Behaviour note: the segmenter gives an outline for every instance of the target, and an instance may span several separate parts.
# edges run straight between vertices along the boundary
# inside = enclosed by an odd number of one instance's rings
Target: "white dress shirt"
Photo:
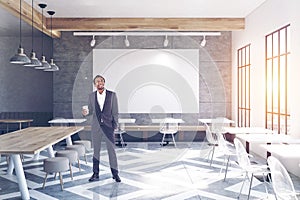
[[[97,100],[101,110],[102,112],[104,104],[106,95],[106,89],[104,89],[104,90],[101,95],[97,90]]]

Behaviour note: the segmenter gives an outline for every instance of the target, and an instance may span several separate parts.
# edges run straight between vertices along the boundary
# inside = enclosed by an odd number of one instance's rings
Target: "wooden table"
[[[47,122],[53,126],[55,124],[63,125],[67,126],[71,126],[71,124],[79,124],[84,122],[88,119],[82,118],[77,119],[69,118],[71,119],[60,118],[56,118],[58,119],[53,119]],[[71,137],[67,137],[66,140],[66,142],[68,146],[72,145],[72,142]]]
[[[211,126],[210,130],[215,133],[218,132],[224,134],[227,132],[223,129],[231,124],[232,124],[236,123],[232,120],[225,118],[201,118],[203,119],[198,119],[198,123],[199,122],[205,125],[206,128],[209,128],[209,123],[212,127]],[[218,126],[221,126],[217,129],[214,129],[216,128],[212,125],[215,124]]]
[[[124,134],[126,133],[125,126],[127,124],[134,124],[136,120],[137,119],[131,118],[119,118],[118,120],[119,126],[119,130],[115,130],[114,133],[114,134],[119,136],[119,140],[117,141],[116,146],[121,146],[123,147],[128,145],[124,142],[123,135]]]
[[[151,131],[155,131],[159,132],[160,128],[160,126],[158,125],[126,125],[125,127],[125,131],[133,131],[131,132],[140,131],[144,134],[143,135],[144,140],[146,140],[147,137],[148,139],[148,132]],[[194,125],[181,125],[178,127],[179,135],[179,140],[182,140],[183,138],[184,132],[190,132],[205,131],[205,127],[204,126]]]
[[[213,119],[206,118],[204,119],[198,119],[199,122],[206,124],[210,124],[214,122],[214,121],[219,122],[222,120],[220,119],[215,118]],[[235,123],[234,121],[226,118],[223,118],[223,119],[222,123],[226,124],[230,124]]]
[[[228,132],[226,133],[237,134],[271,134],[275,133],[275,131],[268,129],[267,129],[263,127],[224,127],[224,131]]]
[[[8,131],[8,124],[12,124],[15,123],[19,124],[19,129],[22,129],[22,123],[28,123],[28,127],[30,124],[33,120],[34,119],[0,119],[0,123],[6,123],[7,125],[7,133]]]
[[[148,133],[156,131],[159,132],[160,128],[160,126],[158,125],[132,125],[126,124],[124,128],[124,131],[129,132],[142,132],[143,136],[143,140],[146,141],[148,137]],[[204,131],[206,130],[204,126],[202,125],[181,125],[178,127],[179,135],[179,140],[182,140],[184,137],[184,132],[192,132],[194,133],[200,131]],[[85,126],[85,130],[91,130],[91,127],[89,126]]]
[[[185,123],[184,120],[176,118],[165,118],[161,119],[153,119],[151,120],[153,124],[154,123],[158,124],[161,123],[179,123],[177,124]]]
[[[83,118],[77,119],[70,119],[60,118],[56,118],[58,119],[53,119],[47,122],[50,124],[64,124],[68,125],[73,124],[82,123],[86,121],[87,120]]]
[[[249,154],[250,148],[250,143],[265,144],[277,144],[284,143],[289,144],[296,143],[300,143],[300,139],[289,136],[291,135],[277,134],[271,134],[259,133],[251,132],[247,134],[237,134],[236,137],[241,139],[245,141],[246,143],[246,149]]]
[[[74,126],[70,127],[31,127],[9,133],[0,136],[0,153],[10,154],[12,161],[10,164],[12,169],[15,168],[16,173],[19,187],[21,193],[22,199],[30,199],[30,197],[20,156],[20,154],[36,154],[43,150],[47,149],[50,157],[54,157],[52,145],[76,133],[84,129],[84,127],[79,127]],[[8,173],[12,174],[12,170],[9,170],[8,169]]]
[[[263,144],[259,146],[263,147],[262,148],[271,154],[274,153],[282,157],[286,158],[293,157],[297,157],[299,160],[300,162],[300,157],[299,153],[300,149],[300,144],[271,144],[269,145]]]

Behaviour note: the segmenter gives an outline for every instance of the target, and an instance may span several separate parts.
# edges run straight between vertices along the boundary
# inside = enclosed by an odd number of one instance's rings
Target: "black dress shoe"
[[[119,176],[118,175],[114,175],[113,178],[113,180],[114,178],[116,182],[121,182],[121,180]]]
[[[98,181],[99,179],[99,175],[94,173],[89,180],[89,182]]]

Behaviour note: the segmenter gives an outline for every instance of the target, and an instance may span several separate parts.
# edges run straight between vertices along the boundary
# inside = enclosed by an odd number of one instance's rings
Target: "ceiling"
[[[221,17],[227,17],[244,18],[255,9],[262,4],[266,0],[183,0],[108,0],[65,0],[43,0],[42,2],[48,5],[46,9],[50,9],[56,11],[55,17],[69,17],[73,18],[78,17],[105,17],[112,18],[119,17],[123,18],[134,17],[150,18],[179,17],[206,17],[210,18]],[[31,0],[24,0],[29,4],[31,5]],[[35,4],[41,3],[40,1],[34,0]]]
[[[105,25],[96,20],[108,18],[112,21],[105,22],[110,25],[116,22],[112,20],[121,18],[128,22],[136,23],[133,19],[141,18],[144,20],[138,23],[146,23],[148,18],[153,20],[150,25],[163,23],[160,20],[167,18],[173,18],[174,22],[167,28],[174,27],[174,24],[183,24],[187,21],[178,21],[181,19],[189,19],[194,18],[194,24],[198,22],[200,18],[204,18],[202,24],[209,20],[206,19],[230,18],[229,24],[234,18],[244,18],[267,0],[184,0],[186,1],[178,0],[112,0],[108,1],[98,0],[44,0],[42,1],[34,0],[34,7],[38,16],[41,11],[37,4],[46,2],[47,6],[44,11],[44,15],[47,19],[47,25],[49,25],[49,16],[45,11],[52,10],[56,12],[53,18],[53,30],[64,31],[82,30],[91,31],[93,26],[93,18],[95,21],[95,30],[99,30]],[[19,27],[18,9],[19,0],[0,0],[0,35],[18,35]],[[31,35],[31,22],[31,0],[24,0],[23,7],[27,5],[27,11],[22,11],[23,18],[28,24],[22,22],[22,30],[24,35]],[[40,30],[41,24],[41,18],[37,18],[40,24],[34,26]],[[137,28],[130,24],[127,27]],[[180,30],[179,27],[175,27],[174,30]],[[66,21],[71,19],[73,23]],[[82,18],[81,21],[76,18]],[[83,28],[77,28],[82,25]],[[77,25],[77,27],[69,27]],[[58,19],[61,21],[54,21]],[[66,28],[63,26],[70,26]],[[119,29],[123,27],[118,26]],[[219,24],[224,22],[220,21]]]

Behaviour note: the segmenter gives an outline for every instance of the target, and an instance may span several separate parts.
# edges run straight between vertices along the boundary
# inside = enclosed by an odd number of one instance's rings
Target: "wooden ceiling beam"
[[[0,5],[11,13],[15,16],[19,18],[20,12],[20,5],[19,0],[0,0]],[[22,1],[22,11],[21,9],[22,20],[29,24],[31,27],[32,23],[32,12],[31,5],[30,5],[24,1]],[[42,14],[34,8],[33,13],[34,18],[33,19],[34,23],[33,24],[34,28],[38,29],[38,30],[42,31]],[[44,16],[43,32],[48,35],[51,36],[51,29],[50,25],[48,26],[47,24],[50,24],[50,18],[47,18]],[[54,30],[52,32],[52,36],[55,38],[59,38],[61,35],[60,31]]]
[[[119,31],[142,30],[162,30],[185,31],[227,31],[244,30],[245,26],[245,22],[244,18],[53,18],[53,30],[64,31]],[[50,20],[47,20],[47,27],[50,26]]]
[[[145,30],[161,30],[184,31],[227,31],[244,30],[245,26],[245,18],[59,18],[53,17],[53,28],[52,34],[54,38],[58,38],[62,35],[60,31],[122,31]],[[33,20],[34,22],[33,26],[42,32],[42,17],[44,17],[43,32],[51,37],[51,18],[49,17],[42,16],[40,12],[34,9],[34,16]],[[0,0],[0,5],[17,17],[19,17],[19,0]],[[31,6],[23,0],[22,7],[22,20],[31,25],[31,21],[32,17],[31,12]]]

